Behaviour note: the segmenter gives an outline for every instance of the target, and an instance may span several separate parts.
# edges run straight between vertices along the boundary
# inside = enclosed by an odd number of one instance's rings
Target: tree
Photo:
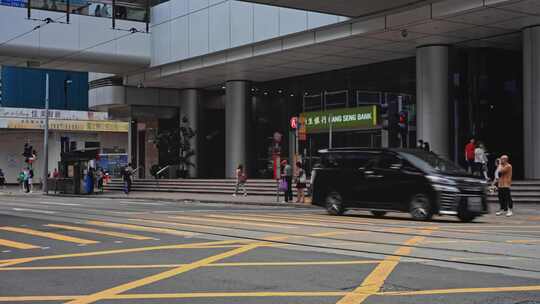
[[[167,149],[167,153],[174,153],[169,162],[162,165],[177,165],[180,169],[182,177],[187,177],[187,172],[190,167],[195,167],[195,163],[190,160],[196,154],[192,146],[192,139],[197,135],[196,131],[191,128],[189,124],[189,119],[186,117],[182,117],[180,127],[169,130],[161,130],[156,134],[154,142],[158,149]]]

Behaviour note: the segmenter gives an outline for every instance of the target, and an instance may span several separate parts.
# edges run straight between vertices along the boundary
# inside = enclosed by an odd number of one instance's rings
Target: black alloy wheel
[[[412,217],[416,220],[425,221],[431,219],[433,215],[433,209],[430,201],[427,195],[419,193],[413,196],[410,202],[410,213]]]
[[[339,216],[344,214],[346,210],[343,204],[343,200],[340,194],[339,193],[334,191],[335,192],[330,192],[326,197],[325,201],[326,207],[328,214],[336,216]]]

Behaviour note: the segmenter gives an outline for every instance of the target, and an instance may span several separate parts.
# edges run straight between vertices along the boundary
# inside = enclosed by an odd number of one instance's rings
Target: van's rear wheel
[[[423,194],[417,194],[412,197],[410,204],[410,213],[413,219],[423,221],[431,219],[433,215],[432,205],[427,195]]]
[[[326,196],[325,203],[328,214],[336,216],[343,215],[346,211],[344,206],[343,204],[343,200],[341,196],[338,192],[331,192]]]
[[[386,215],[388,213],[385,211],[371,211],[372,214],[376,217],[382,217]]]

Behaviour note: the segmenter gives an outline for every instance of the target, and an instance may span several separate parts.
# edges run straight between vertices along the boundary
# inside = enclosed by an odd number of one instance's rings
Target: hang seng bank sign
[[[330,124],[333,131],[342,130],[369,129],[378,128],[377,113],[377,105],[372,105],[370,106],[364,106],[360,107],[339,109],[317,112],[305,112],[300,114],[300,121],[306,133],[312,133],[327,132],[330,128]]]

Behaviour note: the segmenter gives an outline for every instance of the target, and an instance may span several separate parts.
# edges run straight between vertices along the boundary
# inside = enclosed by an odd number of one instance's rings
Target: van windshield
[[[432,172],[434,171],[438,173],[453,175],[462,175],[467,173],[464,169],[454,163],[450,161],[440,157],[433,153],[429,152],[425,152],[420,150],[416,151],[412,151],[401,152],[400,154],[406,159],[414,165],[417,166],[424,171]]]

